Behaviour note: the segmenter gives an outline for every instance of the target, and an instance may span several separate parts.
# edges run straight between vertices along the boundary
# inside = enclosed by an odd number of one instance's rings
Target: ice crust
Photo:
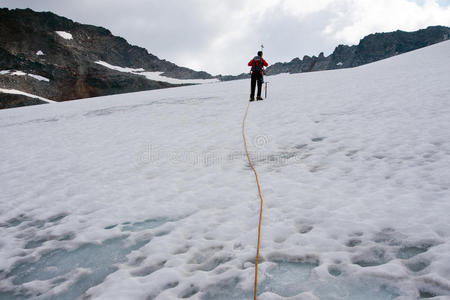
[[[254,179],[244,155],[240,127],[248,96],[249,80],[238,81],[151,91],[0,111],[0,190],[0,299],[75,299],[79,297],[99,299],[251,299],[252,291],[259,203]],[[450,170],[450,85],[450,41],[358,68],[301,74],[266,77],[269,82],[269,99],[251,103],[246,128],[251,155],[259,174],[264,198],[259,290],[259,299],[450,299]]]

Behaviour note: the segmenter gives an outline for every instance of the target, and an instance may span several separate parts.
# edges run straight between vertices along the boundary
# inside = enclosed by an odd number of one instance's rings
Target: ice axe
[[[267,97],[268,83],[270,82],[265,82],[265,100]],[[264,49],[264,45],[262,44],[261,44],[261,49],[262,53]],[[263,71],[265,74],[264,70]]]
[[[270,82],[265,82],[265,100],[267,98],[268,84]]]

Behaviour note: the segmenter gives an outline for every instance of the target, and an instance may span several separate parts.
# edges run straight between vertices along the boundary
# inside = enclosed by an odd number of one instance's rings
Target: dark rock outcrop
[[[265,72],[269,75],[273,75],[283,73],[296,73],[325,70],[355,67],[373,62],[441,42],[449,39],[450,35],[450,28],[441,26],[433,26],[418,31],[412,32],[397,31],[388,33],[378,33],[369,35],[363,38],[358,45],[351,46],[343,45],[336,47],[333,53],[326,58],[322,52],[318,57],[303,56],[303,59],[295,58],[291,61],[286,63],[276,63],[268,67]]]
[[[112,65],[133,68],[142,68],[150,72],[155,71],[162,72],[165,76],[181,79],[211,79],[211,75],[205,72],[197,72],[190,69],[181,67],[148,53],[146,49],[128,44],[125,39],[112,35],[110,31],[101,27],[81,24],[56,15],[50,12],[35,12],[29,9],[17,9],[11,10],[4,8],[0,10],[0,70],[17,70],[30,74],[38,75],[49,79],[49,81],[39,80],[29,76],[11,76],[11,74],[0,74],[0,88],[16,89],[56,101],[61,101],[113,94],[171,87],[176,85],[164,82],[150,80],[141,75],[116,71],[95,63],[97,61],[104,61]],[[60,36],[56,31],[62,31],[70,33],[74,39],[66,39]]]
[[[222,81],[229,81],[233,80],[246,79],[251,77],[250,74],[251,73],[242,73],[238,75],[219,75],[215,77]]]

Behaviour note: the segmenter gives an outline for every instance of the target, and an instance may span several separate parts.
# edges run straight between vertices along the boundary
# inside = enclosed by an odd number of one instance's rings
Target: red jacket
[[[253,64],[256,57],[255,58],[251,60],[248,64],[248,66],[251,66],[253,70]],[[263,66],[267,67],[268,65],[268,64],[261,56],[261,58],[263,65]],[[261,71],[261,75],[263,73],[262,69]]]

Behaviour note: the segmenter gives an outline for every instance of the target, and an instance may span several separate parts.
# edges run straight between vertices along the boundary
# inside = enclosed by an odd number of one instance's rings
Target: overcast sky
[[[38,11],[51,11],[81,23],[97,25],[111,30],[113,34],[124,37],[129,43],[144,47],[151,53],[180,65],[215,74],[237,74],[248,71],[247,63],[256,53],[262,43],[265,47],[264,56],[269,63],[289,61],[295,57],[301,58],[305,55],[317,55],[322,51],[328,56],[338,44],[357,44],[361,38],[370,33],[392,31],[399,29],[411,31],[433,25],[441,25],[450,26],[450,0],[124,0],[0,0],[0,7],[17,8],[31,8]]]

